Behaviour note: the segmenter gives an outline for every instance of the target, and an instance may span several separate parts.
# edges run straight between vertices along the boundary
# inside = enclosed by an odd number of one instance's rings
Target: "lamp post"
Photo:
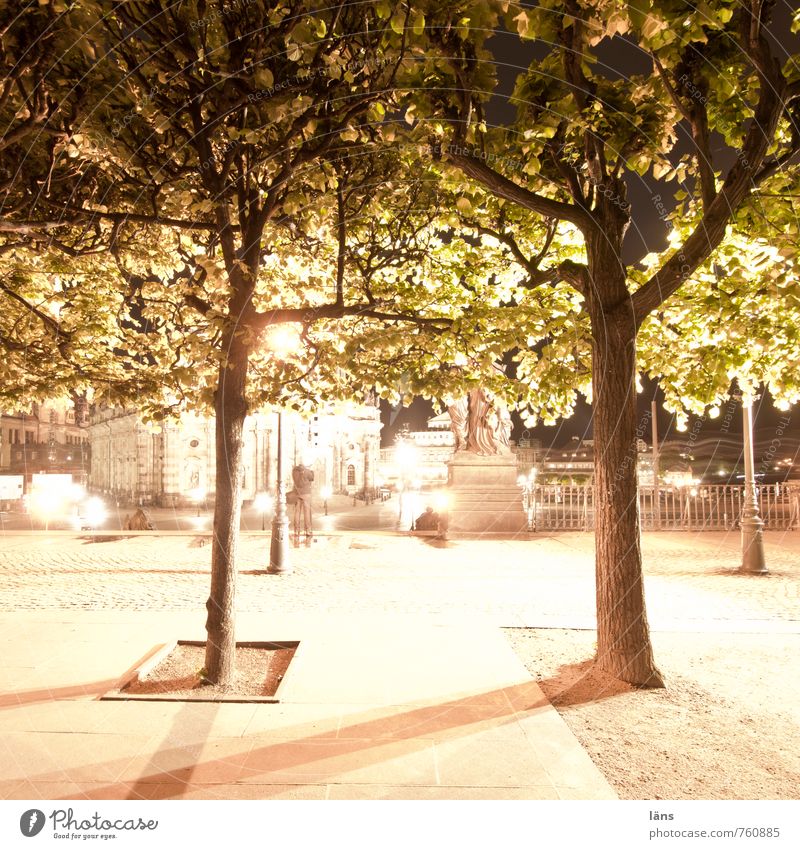
[[[656,530],[661,530],[660,481],[660,464],[656,399],[652,399],[651,406],[652,444],[653,486],[653,505],[654,526]]]
[[[327,516],[328,514],[328,500],[331,495],[331,489],[329,486],[325,486],[319,491],[322,497],[324,502],[324,515]]]
[[[276,464],[277,468],[276,503],[272,522],[269,565],[267,572],[271,574],[287,574],[292,572],[289,555],[289,527],[286,498],[283,440],[283,423],[282,410],[277,408],[277,451]],[[270,346],[276,354],[276,359],[281,360],[297,345],[298,336],[285,326],[277,326],[270,335]]]
[[[523,494],[523,507],[526,513],[526,529],[529,533],[535,531],[535,492],[537,469],[533,467],[527,476],[523,475],[518,476],[517,483],[522,488]]]
[[[277,487],[276,508],[273,516],[270,551],[270,563],[267,571],[272,574],[285,574],[291,572],[291,567],[289,557],[289,540],[288,515],[286,507],[285,470],[284,465],[282,412],[279,408],[277,412],[278,419],[277,432]]]
[[[752,404],[755,398],[743,399],[743,428],[744,442],[745,488],[741,524],[742,546],[742,560],[741,571],[752,574],[767,574],[763,545],[763,520],[760,518],[754,470]]]

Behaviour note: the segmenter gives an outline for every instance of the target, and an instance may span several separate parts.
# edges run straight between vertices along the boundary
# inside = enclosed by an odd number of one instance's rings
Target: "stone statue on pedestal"
[[[455,437],[455,452],[464,451],[483,456],[511,454],[509,440],[511,429],[511,421],[509,411],[492,392],[482,387],[470,391],[467,395],[448,404],[448,409],[451,419],[451,428]]]
[[[448,507],[441,515],[446,519],[448,535],[490,535],[515,536],[527,533],[527,516],[523,508],[520,488],[517,483],[517,461],[510,448],[511,416],[502,398],[485,386],[477,386],[466,393],[445,399],[455,440],[455,450],[448,463]],[[466,374],[456,365],[450,367],[451,376],[466,378]],[[498,374],[505,373],[500,365],[495,364]]]

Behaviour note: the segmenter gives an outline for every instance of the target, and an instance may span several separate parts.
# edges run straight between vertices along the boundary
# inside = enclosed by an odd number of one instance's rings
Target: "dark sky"
[[[667,209],[671,209],[671,197],[675,190],[674,184],[660,188],[657,181],[634,174],[628,174],[628,198],[633,208],[633,222],[626,237],[623,260],[633,263],[650,251],[660,251],[666,247],[667,224],[661,220],[652,199],[653,194],[660,193]],[[508,102],[518,74],[525,70],[533,60],[542,58],[548,51],[548,46],[536,41],[524,43],[514,34],[500,32],[487,42],[497,64],[498,87],[487,108],[487,120],[494,125],[503,125],[514,121],[515,109]],[[628,78],[633,73],[650,73],[650,60],[628,39],[616,37],[597,46],[598,63],[594,66],[596,73],[602,73],[612,79]],[[516,439],[527,434],[542,441],[545,446],[565,444],[572,436],[591,437],[591,406],[579,401],[574,416],[551,427],[540,425],[526,432],[517,416],[512,437]],[[397,430],[406,422],[411,429],[421,429],[432,412],[431,404],[418,398],[409,408],[392,409],[383,404],[383,445],[391,444]],[[800,52],[800,37],[790,34],[790,22],[795,3],[777,0],[771,30],[774,44],[782,57]],[[659,438],[682,438],[682,434],[675,430],[674,418],[660,406],[661,397],[654,382],[646,380],[638,401],[640,417],[648,414],[654,396],[658,404]],[[768,397],[758,406],[755,426],[768,432],[776,426],[784,414],[776,411]],[[721,137],[711,137],[716,166],[724,171],[735,157],[723,146]],[[698,423],[692,420],[689,426],[707,437],[719,431],[720,420],[705,419]],[[741,410],[737,406],[737,412],[726,426],[730,433],[741,433]],[[688,148],[691,140],[683,128],[679,127],[679,134],[683,134],[677,154]],[[800,415],[791,427],[795,433],[800,432]],[[645,440],[650,441],[649,424]]]

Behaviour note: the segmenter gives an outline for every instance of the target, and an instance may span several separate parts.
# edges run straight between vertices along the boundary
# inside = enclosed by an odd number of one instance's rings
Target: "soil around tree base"
[[[205,644],[182,642],[177,644],[151,669],[137,675],[119,690],[119,697],[131,696],[141,698],[152,697],[191,701],[206,700],[247,701],[274,697],[286,673],[296,649],[296,644],[237,645],[236,656],[236,670],[233,684],[225,686],[205,682],[203,677],[205,658]]]
[[[795,743],[800,737],[800,678],[794,672],[800,647],[800,633],[695,633],[653,632],[655,662],[665,677],[666,689],[639,689],[616,679],[594,666],[595,632],[586,630],[540,629],[508,629],[504,630],[515,651],[558,712],[622,799],[800,799],[800,751]]]

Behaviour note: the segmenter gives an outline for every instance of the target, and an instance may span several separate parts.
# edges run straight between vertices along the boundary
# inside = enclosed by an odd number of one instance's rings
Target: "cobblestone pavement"
[[[567,533],[515,541],[435,541],[385,533],[353,533],[318,537],[292,550],[292,575],[267,575],[269,536],[244,535],[240,547],[237,607],[243,612],[361,612],[426,614],[438,618],[480,616],[506,626],[537,625],[592,626],[594,615],[593,537],[589,534]],[[210,547],[203,538],[187,536],[142,536],[93,542],[73,535],[17,534],[0,537],[0,611],[66,609],[179,611],[203,609],[210,585]],[[688,630],[748,622],[754,631],[766,626],[800,631],[800,534],[766,534],[768,576],[747,576],[736,573],[740,559],[737,533],[651,533],[643,536],[648,614],[652,626]]]

